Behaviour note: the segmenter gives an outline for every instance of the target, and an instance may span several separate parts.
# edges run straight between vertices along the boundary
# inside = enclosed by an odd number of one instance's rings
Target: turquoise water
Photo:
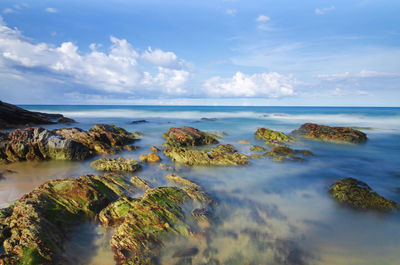
[[[143,140],[137,142],[139,150],[118,154],[124,157],[139,158],[140,154],[148,153],[151,145],[160,146],[163,142],[161,135],[171,127],[190,126],[210,132],[227,132],[220,142],[233,144],[239,151],[250,155],[249,145],[238,144],[237,140],[247,140],[254,144],[264,144],[252,137],[258,127],[265,127],[288,133],[306,122],[330,125],[359,126],[368,134],[368,141],[361,145],[345,145],[306,141],[295,143],[296,148],[311,150],[316,155],[302,163],[277,163],[267,159],[253,160],[251,165],[242,167],[204,168],[180,168],[180,174],[202,185],[220,203],[215,212],[220,221],[211,232],[209,246],[215,250],[215,257],[223,264],[400,264],[400,213],[380,214],[369,212],[359,212],[339,205],[330,199],[327,190],[335,180],[345,177],[353,177],[366,182],[376,191],[387,198],[400,202],[400,108],[344,108],[322,107],[209,107],[187,106],[24,106],[27,110],[60,113],[77,121],[73,126],[88,129],[96,123],[112,123],[131,131],[144,132]],[[0,205],[5,206],[48,179],[77,176],[87,173],[97,173],[89,167],[90,161],[80,162],[39,162],[21,163],[5,166],[17,172],[5,174],[5,179],[0,181]],[[74,256],[77,264],[113,264],[112,254],[108,247],[108,232],[94,225],[84,225],[72,238],[67,248]],[[203,250],[204,242],[177,241],[166,243],[161,260],[163,264],[174,264],[178,261],[170,256],[174,249],[191,245]],[[137,174],[155,185],[165,185],[164,175],[168,174],[155,165],[147,165]],[[193,264],[203,263],[202,250],[193,259]],[[147,120],[145,123],[129,124],[138,120]],[[165,163],[172,165],[166,157],[162,157]],[[61,125],[52,125],[45,128],[55,128]],[[205,121],[200,118],[216,118]]]

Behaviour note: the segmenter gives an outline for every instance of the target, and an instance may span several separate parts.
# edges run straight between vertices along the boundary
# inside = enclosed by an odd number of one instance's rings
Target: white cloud
[[[237,12],[237,10],[235,9],[227,9],[226,12],[227,15],[236,16]]]
[[[10,8],[5,8],[3,11],[4,14],[8,14],[13,13],[16,11]]]
[[[50,78],[58,82],[72,83],[79,84],[96,89],[109,92],[116,92],[138,94],[152,93],[157,90],[156,95],[174,93],[184,93],[185,91],[183,87],[190,77],[190,73],[183,69],[183,60],[179,59],[174,53],[149,49],[141,54],[126,40],[110,36],[111,45],[108,52],[97,51],[101,45],[90,44],[91,51],[86,53],[81,52],[76,44],[69,42],[64,42],[59,47],[44,43],[36,43],[22,35],[20,31],[7,27],[0,17],[0,67],[1,71],[15,74],[24,79],[26,71],[43,79]],[[152,65],[150,71],[144,71],[143,67],[147,69],[143,62],[148,62]]]
[[[326,14],[326,13],[334,10],[335,8],[335,6],[331,5],[333,6],[321,8],[316,8],[315,10],[315,14],[318,15],[322,15]]]
[[[49,7],[45,9],[46,12],[51,13],[56,13],[59,11],[55,8],[53,8]]]
[[[295,95],[294,88],[293,88],[296,82],[291,76],[287,76],[274,72],[249,75],[239,72],[230,78],[213,77],[205,82],[203,88],[205,92],[211,96],[218,97],[257,97],[276,98]]]
[[[261,22],[261,23],[265,22],[270,21],[270,17],[263,15],[259,15],[256,20],[257,22]]]

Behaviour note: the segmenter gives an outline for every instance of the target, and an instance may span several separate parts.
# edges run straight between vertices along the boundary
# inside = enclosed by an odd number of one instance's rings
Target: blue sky
[[[184,104],[217,105],[269,105],[384,106],[400,106],[400,2],[363,0],[353,1],[297,1],[293,0],[265,1],[216,0],[212,1],[90,1],[12,1],[2,0],[0,4],[0,86],[1,100],[21,104]]]

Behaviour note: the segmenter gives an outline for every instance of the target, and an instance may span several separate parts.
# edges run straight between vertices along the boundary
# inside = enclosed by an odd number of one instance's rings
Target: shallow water
[[[179,166],[179,174],[203,186],[206,191],[220,203],[215,211],[219,221],[210,229],[208,242],[197,239],[172,239],[166,243],[161,259],[161,264],[176,264],[180,258],[172,257],[175,250],[190,247],[198,248],[198,254],[192,258],[192,264],[202,264],[209,255],[225,264],[400,264],[400,213],[380,214],[369,212],[359,212],[339,205],[331,200],[327,192],[330,185],[336,180],[343,177],[354,177],[366,182],[376,191],[387,198],[400,202],[400,108],[347,108],[227,107],[73,106],[23,106],[31,110],[61,113],[78,121],[77,127],[87,129],[96,123],[112,123],[132,131],[144,132],[143,139],[135,143],[140,147],[135,151],[121,153],[117,156],[139,159],[140,154],[148,153],[151,145],[160,146],[163,142],[161,134],[170,128],[185,125],[212,132],[227,132],[220,142],[232,144],[242,152],[249,153],[249,145],[237,144],[237,140],[248,140],[253,144],[262,144],[252,136],[258,127],[266,127],[288,133],[305,122],[313,122],[330,125],[362,126],[368,135],[367,143],[360,145],[345,145],[306,141],[296,143],[295,147],[312,150],[315,156],[302,163],[277,163],[267,159],[253,160],[251,165],[242,167],[200,168],[189,169]],[[68,177],[97,172],[89,166],[90,160],[83,162],[27,162],[1,166],[0,171],[11,170],[3,173],[4,179],[0,180],[0,205],[4,207],[47,180]],[[94,224],[85,224],[77,228],[66,248],[77,264],[114,264],[112,251],[108,248],[108,240],[111,233]],[[137,175],[144,178],[154,186],[167,185],[164,177],[168,172],[161,170],[158,165],[146,165]],[[149,122],[134,124],[127,124],[131,121],[144,119]],[[214,121],[200,121],[201,117],[218,118]],[[164,163],[172,165],[167,158],[162,157]],[[53,125],[46,128],[54,128],[60,125]]]

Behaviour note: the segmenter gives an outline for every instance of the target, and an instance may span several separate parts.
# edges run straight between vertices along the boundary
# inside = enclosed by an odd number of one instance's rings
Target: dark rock
[[[173,257],[189,257],[197,255],[199,251],[198,248],[194,247],[188,247],[190,248],[181,249],[176,251],[172,256]]]
[[[361,131],[348,127],[332,127],[328,126],[309,123],[305,123],[298,129],[293,131],[291,134],[296,137],[300,137],[309,139],[318,140],[337,143],[364,143],[367,139],[367,135]]]
[[[0,129],[7,129],[24,126],[46,124],[56,124],[58,119],[70,120],[73,121],[72,119],[66,118],[60,114],[51,114],[36,112],[29,111],[11,104],[0,101]]]
[[[286,146],[277,146],[273,148],[268,152],[264,155],[271,157],[274,161],[282,162],[287,160],[298,161],[302,161],[304,160],[303,156],[313,156],[312,152],[308,150],[298,150],[292,149]]]
[[[57,123],[68,124],[76,123],[76,121],[70,118],[65,117],[61,117],[57,119]]]
[[[204,117],[199,120],[203,121],[217,121],[217,118],[206,118]]]
[[[353,178],[343,178],[343,179],[336,181],[332,186],[329,191],[332,197],[339,202],[350,206],[357,209],[372,210],[380,210],[385,211],[398,209],[400,206],[399,204],[391,200],[385,198],[372,191],[372,189],[365,183]]]
[[[136,121],[132,121],[128,124],[137,124],[144,123],[148,123],[148,121],[146,120],[134,120]]]

